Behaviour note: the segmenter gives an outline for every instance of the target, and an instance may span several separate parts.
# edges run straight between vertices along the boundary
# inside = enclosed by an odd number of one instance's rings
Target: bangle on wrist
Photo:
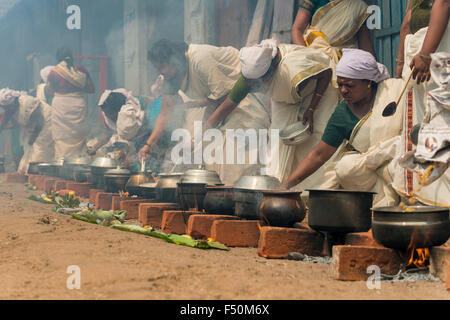
[[[323,97],[323,94],[320,94],[316,92],[313,94],[316,96]]]
[[[423,54],[420,52],[417,54],[422,58],[427,60],[431,60],[432,59],[431,56],[427,55],[429,56]]]
[[[314,108],[310,107],[309,108],[308,106],[307,111],[311,111],[313,112],[316,110]]]

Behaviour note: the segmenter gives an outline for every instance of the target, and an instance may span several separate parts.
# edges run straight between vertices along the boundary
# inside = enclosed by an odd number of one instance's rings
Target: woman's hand
[[[91,156],[95,155],[98,149],[96,146],[90,146],[88,147],[87,148],[87,154]]]
[[[151,155],[153,152],[153,148],[149,145],[146,144],[140,149],[139,154],[139,160],[142,161],[142,159],[148,159]]]
[[[410,67],[413,73],[413,79],[416,80],[417,84],[430,80],[431,77],[430,70],[431,59],[428,59],[420,56],[420,54],[416,54],[418,55],[414,56],[411,62]]]
[[[314,109],[311,107],[309,107],[303,114],[303,118],[302,122],[304,126],[307,122],[309,124],[309,128],[308,130],[311,135],[313,132],[313,127]]]

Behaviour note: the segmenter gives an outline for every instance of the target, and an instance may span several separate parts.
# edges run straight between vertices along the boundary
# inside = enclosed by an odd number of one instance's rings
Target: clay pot
[[[274,191],[262,191],[263,196],[258,209],[259,217],[266,225],[278,227],[292,227],[297,222],[301,222],[305,217],[306,211],[302,204],[300,197],[301,192],[291,191],[278,190]]]
[[[207,214],[213,214],[234,215],[234,195],[232,187],[222,186],[216,186],[212,187],[206,187],[207,191],[206,195],[204,199],[204,207]]]

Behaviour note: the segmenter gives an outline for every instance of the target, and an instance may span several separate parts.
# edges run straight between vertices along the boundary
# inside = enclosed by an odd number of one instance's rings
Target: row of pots
[[[98,158],[87,167],[79,163],[71,163],[76,172],[90,172],[91,177],[96,186],[109,192],[127,191],[132,195],[148,198],[155,198],[161,202],[178,203],[181,209],[186,210],[194,209],[212,214],[228,214],[251,220],[261,220],[266,224],[273,226],[288,227],[304,219],[306,211],[300,199],[300,192],[284,190],[277,179],[269,176],[244,176],[232,187],[223,186],[216,172],[204,170],[189,170],[184,173],[161,173],[157,184],[150,172],[141,172],[134,174],[125,169],[117,168],[114,160],[107,158]],[[427,247],[440,245],[446,242],[450,236],[449,208],[420,206],[411,207],[411,212],[406,212],[396,207],[371,208],[374,193],[342,190],[309,190],[308,208],[309,206],[308,225],[318,231],[335,233],[365,232],[372,228],[374,239],[383,246],[399,249],[404,249],[411,245],[418,247]],[[42,167],[47,170],[43,174],[59,176],[58,170],[62,165],[60,159]]]

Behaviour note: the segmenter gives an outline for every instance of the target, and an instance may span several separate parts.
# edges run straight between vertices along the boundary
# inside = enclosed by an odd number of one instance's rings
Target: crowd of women
[[[299,0],[299,8],[292,30],[292,44],[281,44],[269,38],[256,45],[242,48],[179,43],[164,39],[157,42],[148,52],[148,59],[161,75],[152,88],[152,96],[138,96],[123,88],[104,91],[98,103],[105,132],[104,136],[88,142],[86,95],[95,91],[87,69],[74,65],[70,49],[62,48],[57,53],[58,66],[45,68],[42,72],[43,83],[37,87],[35,98],[23,92],[6,89],[0,90],[0,130],[12,119],[22,126],[22,143],[26,151],[18,170],[25,172],[28,163],[75,156],[114,153],[124,166],[135,170],[140,159],[150,158],[149,164],[157,164],[157,171],[173,170],[171,133],[174,128],[184,128],[194,136],[194,121],[202,121],[203,131],[214,128],[224,133],[229,129],[270,129],[281,130],[299,121],[305,126],[306,139],[298,144],[279,144],[278,151],[268,157],[278,165],[267,165],[267,174],[277,177],[285,187],[303,190],[307,188],[345,189],[376,192],[374,206],[394,205],[403,197],[413,197],[426,204],[450,205],[450,176],[447,169],[449,154],[450,65],[449,0],[412,0],[402,25],[395,78],[391,77],[386,67],[377,62],[369,31],[365,23],[368,16],[366,3],[361,0]],[[250,150],[247,144],[245,164],[215,163],[206,165],[207,169],[217,171],[225,184],[232,185],[243,175],[259,174],[262,166],[248,162]],[[435,163],[439,170],[434,182],[419,188],[419,177],[424,170],[410,165],[420,160],[424,163]],[[414,124],[421,124],[417,151],[411,144],[409,132]],[[431,153],[427,155],[424,138],[430,131],[439,138]],[[383,116],[384,107],[401,96],[395,113],[387,118]],[[270,107],[261,99],[260,92],[271,99]],[[224,138],[223,154],[230,151]],[[407,95],[401,93],[407,84]],[[410,164],[404,157],[409,154]],[[410,73],[413,80],[408,84]]]

